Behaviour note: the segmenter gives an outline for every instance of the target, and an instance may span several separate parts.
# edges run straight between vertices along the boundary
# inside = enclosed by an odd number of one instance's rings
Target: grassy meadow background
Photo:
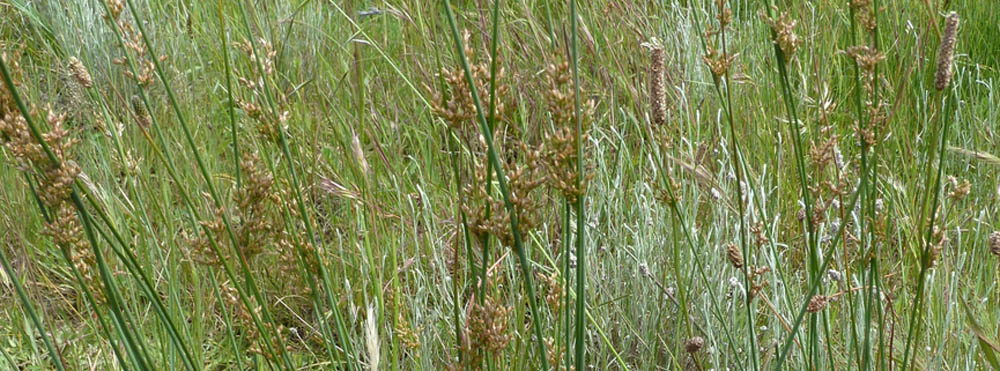
[[[295,1],[0,0],[0,42],[5,80],[0,89],[0,223],[0,369],[429,369],[614,369],[618,370],[899,369],[967,370],[1000,368],[1000,91],[999,2],[982,0],[720,1],[596,1],[489,0]],[[949,11],[960,17],[953,59],[937,61]],[[954,73],[942,90],[936,86],[945,65]]]

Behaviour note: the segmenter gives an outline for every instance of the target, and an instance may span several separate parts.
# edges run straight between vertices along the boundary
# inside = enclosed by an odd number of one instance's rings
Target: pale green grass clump
[[[0,369],[986,369],[1000,367],[1000,203],[1000,98],[993,87],[1000,77],[995,10],[985,1],[586,1],[359,1],[164,2],[133,0],[58,2],[0,1],[0,149]]]

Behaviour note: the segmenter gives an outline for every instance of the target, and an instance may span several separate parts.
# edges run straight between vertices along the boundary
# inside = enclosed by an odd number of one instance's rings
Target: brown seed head
[[[695,353],[699,351],[704,345],[704,339],[699,336],[695,336],[688,339],[685,343],[685,350],[689,353]]]
[[[815,295],[810,301],[808,305],[806,310],[811,313],[815,313],[825,309],[830,300],[830,297],[823,295]]]
[[[70,57],[68,64],[69,71],[78,84],[86,88],[92,87],[93,83],[91,76],[86,68],[81,61],[74,57]]]
[[[654,45],[651,52],[650,71],[650,83],[649,87],[650,91],[651,110],[653,123],[661,125],[666,121],[666,97],[664,76],[665,54],[662,46],[658,45]]]
[[[729,261],[734,268],[738,269],[742,269],[744,262],[740,251],[738,247],[733,243],[728,243],[726,251],[726,256]]]
[[[989,245],[990,251],[994,256],[1000,257],[1000,231],[994,231],[989,238]]]
[[[771,17],[763,16],[764,20],[772,29],[774,33],[774,41],[779,47],[786,60],[791,59],[794,55],[802,41],[795,32],[795,27],[798,23],[786,12],[780,12],[777,17]],[[777,13],[777,7],[773,6],[774,13]]]
[[[938,54],[936,79],[935,80],[935,86],[937,90],[943,90],[950,84],[952,76],[952,68],[957,32],[959,21],[959,17],[956,12],[951,12],[947,17],[944,31]]]

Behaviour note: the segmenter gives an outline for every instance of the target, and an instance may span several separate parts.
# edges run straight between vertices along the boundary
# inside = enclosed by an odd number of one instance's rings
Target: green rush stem
[[[477,110],[477,117],[488,148],[488,158],[492,163],[497,176],[497,182],[506,208],[510,216],[510,224],[514,242],[514,247],[517,254],[524,281],[524,285],[528,295],[527,300],[530,308],[540,363],[543,370],[548,370],[547,353],[542,335],[541,320],[530,265],[522,240],[521,232],[518,225],[518,214],[512,202],[505,174],[494,144],[494,139],[487,120],[474,82],[469,64],[463,51],[462,42],[450,4],[450,0],[445,0],[443,4],[455,44],[458,57],[465,72],[466,82],[469,86],[472,97]]]
[[[809,259],[809,274],[813,279],[822,276],[817,248],[817,235],[813,223],[812,196],[808,184],[805,168],[804,152],[797,112],[793,101],[784,53],[776,42],[772,42],[776,58],[783,99],[789,114],[789,128],[792,133],[796,160],[797,170],[805,213],[805,221],[807,232],[807,247]],[[817,329],[817,316],[811,313],[809,328],[810,349],[817,346],[818,339],[816,335]],[[771,6],[772,1],[768,0],[767,13],[769,17],[774,18],[774,11]],[[771,39],[776,41],[777,35],[773,27],[770,31]],[[824,262],[823,266],[828,265]]]
[[[853,95],[857,118],[857,129],[859,134],[863,132],[863,123],[865,119],[863,112],[861,95],[862,83],[860,69],[857,63],[854,63],[855,87]],[[861,201],[862,209],[866,208],[867,202],[866,191],[868,180],[867,142],[861,137],[861,150],[860,157],[861,163],[859,192],[861,193]],[[848,0],[848,6],[850,10],[850,16],[849,14],[851,29],[850,36],[852,45],[857,44],[857,36],[856,9]],[[865,334],[864,359],[858,359],[859,367],[865,369],[866,361],[869,355],[869,350],[867,346],[869,338],[870,317],[866,316],[865,329]],[[857,341],[856,321],[853,313],[850,317],[852,342],[857,347]],[[864,216],[864,210],[862,210],[862,216],[859,221],[859,227],[861,231],[865,231],[866,218]],[[850,277],[850,265],[848,261],[844,261],[845,268],[844,277]],[[847,294],[848,296],[848,301],[853,302],[853,292],[849,290]],[[868,309],[868,303],[866,301],[865,308],[867,314]]]
[[[775,51],[784,101],[788,110],[791,119],[789,123],[793,135],[796,154],[797,169],[806,216],[806,225],[809,236],[809,252],[811,273],[816,274],[816,267],[819,263],[815,248],[815,229],[811,222],[812,218],[812,200],[811,193],[809,189],[805,170],[804,153],[800,131],[800,127],[796,109],[792,97],[784,53],[776,43],[773,46]],[[773,10],[768,6],[768,15],[773,17]],[[771,30],[772,38],[776,37],[775,31]]]
[[[107,236],[101,229],[96,229],[111,247],[116,241],[121,248],[113,250],[129,269],[132,274],[138,277],[136,280],[149,297],[150,301],[174,342],[181,351],[181,356],[188,368],[193,370],[200,369],[194,363],[188,347],[180,340],[181,336],[177,326],[169,315],[167,309],[159,298],[150,278],[140,265],[137,258],[129,248],[122,235],[114,226],[106,212],[100,207],[95,198],[88,188],[77,185],[102,222],[106,225],[113,236],[114,240]]]
[[[494,0],[492,15],[492,21],[490,59],[489,99],[488,112],[488,127],[492,134],[496,127],[496,89],[497,85],[496,81],[499,62],[498,59],[498,31],[500,22],[499,13],[500,0]],[[482,252],[482,262],[479,298],[481,305],[485,297],[486,274],[488,269],[489,259],[490,234],[483,234],[481,238]],[[487,167],[485,189],[488,196],[492,194],[492,178],[493,174],[492,167],[492,162],[487,162]],[[488,220],[492,212],[490,203],[486,203],[485,208],[485,215]]]
[[[111,336],[108,329],[109,327],[104,317],[100,312],[91,292],[87,288],[79,271],[68,254],[68,250],[60,247],[61,255],[72,272],[84,295],[84,299],[94,312],[100,326],[102,334],[107,338],[115,355],[117,361],[122,368],[127,368],[124,357],[121,353],[117,344]],[[49,223],[53,222],[52,218],[38,195],[37,191],[31,177],[27,172],[23,172],[28,183],[30,192],[35,200],[44,220]],[[40,333],[44,341],[48,337],[48,333],[39,328]],[[15,283],[19,285],[19,278],[8,271],[8,276],[12,277],[16,280]],[[2,250],[0,250],[0,260],[6,260]],[[57,369],[62,369],[63,365],[61,363],[56,365]],[[7,139],[4,133],[4,139]],[[9,266],[9,262],[5,265]],[[34,313],[29,313],[29,316]]]
[[[163,152],[159,150],[147,130],[140,128],[144,137],[150,145],[150,148],[159,160],[166,165],[168,174],[177,186],[182,200],[188,211],[188,214],[191,224],[197,228],[200,227],[209,241],[210,247],[216,256],[223,256],[221,250],[212,235],[205,225],[200,225],[197,221],[193,203],[188,193],[181,184],[178,176],[175,170]],[[223,271],[236,289],[242,304],[248,308],[251,308],[250,298],[237,282],[235,273],[230,265],[227,261],[222,261]],[[250,313],[251,319],[259,331],[264,332],[262,324],[259,317],[252,310]],[[94,198],[87,192],[85,192],[88,198]],[[86,190],[86,188],[80,188]]]
[[[332,312],[338,325],[337,329],[346,354],[354,355],[346,330],[342,324],[342,315],[337,301],[333,296],[333,290],[326,267],[323,261],[321,253],[324,249],[320,239],[316,237],[310,215],[305,208],[305,202],[301,192],[300,182],[291,152],[289,148],[284,127],[279,124],[277,128],[279,136],[279,146],[284,156],[288,160],[287,164],[298,211],[310,240],[315,246],[312,253],[317,262],[321,280]],[[258,71],[264,71],[256,43],[252,35],[252,30],[244,4],[240,3],[241,16],[248,33],[251,46]],[[277,107],[271,92],[270,80],[262,76],[263,86],[266,100],[271,108],[272,112],[276,112]],[[352,370],[357,367],[348,355],[345,359]],[[299,246],[298,254],[303,257],[305,253]],[[286,363],[289,363],[287,355],[283,352]],[[319,300],[318,292],[314,300]],[[311,273],[308,278],[314,280]]]
[[[219,37],[223,54],[223,59],[226,77],[226,89],[228,101],[227,108],[230,123],[234,168],[236,179],[237,189],[242,188],[242,177],[240,164],[241,158],[238,140],[238,133],[237,122],[235,112],[235,101],[233,96],[232,81],[232,73],[229,52],[229,43],[228,36],[226,32],[226,23],[222,12],[223,0],[218,1],[217,9],[220,32]]]
[[[759,370],[756,340],[756,332],[753,319],[753,314],[750,277],[747,265],[750,261],[750,252],[747,242],[746,207],[744,203],[743,188],[745,175],[741,165],[743,161],[742,156],[738,149],[736,129],[736,125],[733,116],[729,73],[728,69],[724,76],[725,88],[726,115],[729,124],[731,140],[730,144],[733,158],[732,165],[737,178],[737,198],[736,202],[738,206],[740,221],[739,235],[744,265],[741,269],[744,277],[745,305],[749,335],[749,357],[754,370]],[[727,54],[727,42],[725,28],[723,27],[720,32],[723,56]],[[720,81],[716,76],[713,80],[717,92],[720,92]],[[724,11],[720,7],[719,12]]]
[[[124,338],[124,342],[132,360],[138,369],[145,370],[151,368],[149,357],[142,341],[135,338],[134,331],[130,331],[128,323],[134,321],[122,310],[120,294],[114,284],[115,280],[112,275],[94,235],[92,222],[77,192],[74,190],[71,196],[72,202],[77,209],[84,231],[94,253],[100,276],[103,282],[113,320],[119,333]]]
[[[454,307],[453,311],[455,326],[455,332],[457,349],[462,349],[462,341],[460,307],[459,303],[461,298],[459,281],[457,273],[452,275],[454,295]],[[461,195],[461,183],[458,160],[459,156],[459,152],[457,141],[454,136],[454,132],[449,128],[447,133],[453,174],[456,184],[456,192]],[[458,210],[461,218],[464,243],[466,252],[466,257],[470,266],[471,273],[475,278],[474,263],[471,259],[471,236],[468,225],[467,216],[460,204],[455,206]],[[478,296],[482,297],[485,284],[485,274],[484,272],[478,286]],[[458,362],[462,365],[462,352],[458,350]],[[486,264],[483,263],[483,271],[485,272]]]
[[[561,251],[562,255],[563,263],[562,271],[563,289],[562,322],[564,335],[563,344],[568,350],[572,341],[571,333],[569,301],[570,282],[569,278],[570,264],[570,254],[571,234],[569,230],[570,226],[570,201],[565,197],[563,203],[562,232],[562,247]],[[562,358],[565,362],[567,370],[572,363],[572,354],[567,351]],[[559,364],[556,369],[559,370]]]
[[[876,145],[871,151],[866,170],[862,175],[868,182],[867,194],[862,207],[867,209],[869,224],[875,221],[876,217],[877,173],[877,160],[880,148]],[[872,289],[881,278],[878,261],[878,250],[874,249],[875,230],[869,226],[868,231],[869,237],[868,241],[869,245],[868,252],[864,255],[870,259],[870,276],[872,281],[869,285],[870,297]],[[865,330],[865,351],[862,366],[867,370],[870,366],[870,338],[871,316],[867,313],[871,312],[870,304],[866,304],[865,309],[866,313]],[[877,11],[875,18],[875,27],[871,33],[870,43],[875,51],[880,48],[877,18],[879,16]],[[871,99],[878,104],[881,84],[875,83],[873,87],[873,95]],[[881,127],[890,123],[884,122],[874,127],[876,142],[882,136]],[[873,81],[879,81],[879,68],[877,63],[873,69]],[[880,9],[880,0],[874,0],[872,5],[874,9]],[[878,329],[880,338],[884,327],[880,325]],[[880,305],[876,311],[881,311]],[[870,148],[862,147],[866,151]]]
[[[910,357],[910,351],[913,346],[915,335],[919,336],[920,331],[917,325],[922,314],[921,307],[924,296],[924,290],[926,274],[932,264],[930,250],[934,247],[930,245],[933,234],[942,183],[944,157],[949,129],[953,119],[948,109],[953,105],[954,94],[947,94],[941,113],[941,118],[944,122],[940,134],[940,144],[937,155],[938,161],[929,219],[920,261],[921,267],[918,277],[915,302],[911,309],[909,326],[903,360],[901,369],[906,370]]]
[[[578,57],[578,32],[577,0],[570,0],[571,34],[570,54],[574,85],[574,119],[576,127],[577,166],[576,183],[577,196],[576,201],[576,255],[577,259],[576,272],[576,309],[574,318],[576,322],[575,327],[576,331],[575,358],[576,370],[584,370],[586,362],[585,355],[585,325],[584,316],[586,297],[586,244],[585,202],[586,191],[583,185],[584,173],[582,131],[580,92]]]

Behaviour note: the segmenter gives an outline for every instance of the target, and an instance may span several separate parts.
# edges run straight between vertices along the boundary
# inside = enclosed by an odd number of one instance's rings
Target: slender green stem
[[[933,263],[931,249],[933,250],[932,241],[938,211],[939,197],[941,192],[945,153],[949,131],[953,118],[950,111],[946,108],[941,110],[941,118],[944,122],[941,128],[939,146],[937,153],[937,166],[933,189],[931,194],[932,200],[930,209],[929,223],[927,224],[920,261],[921,266],[919,272],[914,304],[911,309],[909,326],[902,365],[902,369],[906,370],[909,363],[911,349],[920,332],[919,325],[922,313],[922,305],[927,271],[931,268]],[[950,94],[946,96],[944,107],[953,106],[954,94]]]
[[[231,144],[233,152],[233,159],[237,188],[242,188],[242,177],[240,164],[241,156],[239,147],[237,123],[235,112],[235,107],[236,103],[233,95],[232,82],[232,74],[229,53],[229,41],[226,29],[226,23],[223,14],[223,0],[218,0],[217,10],[220,32],[219,37],[223,53],[222,57],[225,70],[226,91],[228,100],[227,109],[230,123],[231,139]]]
[[[577,259],[576,272],[576,285],[575,338],[575,364],[577,370],[584,370],[586,365],[585,352],[585,327],[584,314],[586,299],[586,226],[585,217],[586,213],[585,204],[586,189],[584,187],[584,178],[583,125],[581,115],[580,88],[579,79],[577,35],[578,21],[576,0],[570,0],[571,35],[570,54],[574,85],[574,118],[576,129],[577,170],[576,175],[576,188],[578,192],[576,200],[576,255]]]

